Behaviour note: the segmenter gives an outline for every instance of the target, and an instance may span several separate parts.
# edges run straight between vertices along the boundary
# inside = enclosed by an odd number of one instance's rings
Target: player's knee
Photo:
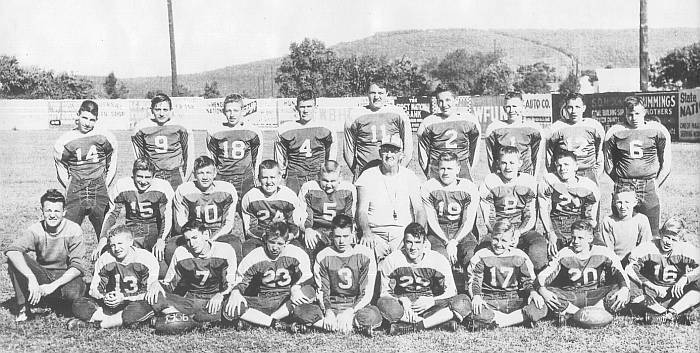
[[[564,311],[568,307],[570,303],[576,300],[575,294],[569,291],[560,290],[557,288],[549,288],[556,296],[559,304],[552,308],[555,313],[560,313]]]
[[[463,294],[459,294],[455,296],[450,300],[450,308],[460,321],[471,314],[472,310],[471,308],[471,304],[470,300],[467,295]]]
[[[85,292],[86,288],[86,284],[81,276],[79,276],[68,283],[63,287],[61,291],[64,300],[71,303],[84,297]]]
[[[292,312],[292,317],[297,321],[306,324],[312,324],[319,321],[323,318],[323,314],[320,307],[315,304],[302,304],[295,307]]]
[[[474,321],[477,321],[483,323],[490,323],[494,321],[495,315],[494,311],[489,307],[485,305],[481,307],[481,309],[478,314],[474,312],[472,312],[471,316]]]
[[[546,317],[548,313],[548,309],[546,305],[543,305],[542,308],[538,308],[534,303],[530,303],[525,306],[522,309],[523,316],[530,322],[536,322]]]
[[[392,297],[386,296],[384,297],[380,297],[377,301],[377,307],[381,314],[383,318],[390,322],[396,322],[400,320],[404,313],[404,309],[399,301]]]
[[[248,307],[247,303],[245,302],[241,302],[240,306],[234,310],[232,314],[230,314],[225,310],[224,310],[222,315],[224,319],[228,321],[232,321],[238,319],[247,311]],[[227,304],[228,300],[224,303],[223,307],[225,308]]]
[[[90,320],[90,319],[97,310],[99,305],[89,298],[82,297],[77,299],[72,302],[72,311],[74,316],[79,319],[86,321]]]
[[[369,305],[355,312],[355,325],[359,327],[370,327],[375,328],[381,325],[382,321],[382,316],[378,308],[372,305]]]
[[[193,316],[193,319],[198,322],[216,322],[221,320],[222,316],[222,311],[224,310],[218,309],[220,310],[213,313],[211,313],[204,307],[199,310],[196,311]]]
[[[126,326],[145,321],[151,317],[152,317],[154,313],[152,308],[146,301],[141,300],[137,301],[134,301],[128,304],[124,309],[122,313],[122,320],[124,325]]]
[[[613,308],[614,301],[613,296],[618,292],[619,288],[620,287],[614,286],[605,296],[603,302],[604,307],[607,311],[611,313],[615,313],[620,311],[629,304],[629,298],[631,298],[631,296],[629,297],[627,302],[623,303],[623,306],[616,309],[615,311]]]

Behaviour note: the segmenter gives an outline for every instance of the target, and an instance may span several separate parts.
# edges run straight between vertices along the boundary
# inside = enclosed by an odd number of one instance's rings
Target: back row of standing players
[[[182,227],[190,220],[202,221],[213,239],[230,243],[236,251],[238,261],[262,243],[262,237],[274,221],[285,221],[297,227],[298,244],[313,257],[329,242],[330,220],[337,214],[355,215],[364,239],[370,239],[373,232],[388,243],[403,239],[403,229],[411,220],[428,225],[430,244],[453,262],[468,263],[475,248],[464,240],[478,237],[475,225],[476,207],[480,200],[488,231],[493,224],[490,209],[495,211],[495,220],[509,219],[538,271],[547,263],[547,247],[551,256],[567,245],[572,233],[569,227],[576,219],[585,219],[598,226],[597,210],[600,193],[596,185],[604,169],[614,181],[616,191],[630,191],[641,199],[640,211],[648,216],[652,233],[658,234],[659,206],[655,188],[667,178],[670,167],[669,133],[660,123],[644,121],[645,109],[634,97],[626,101],[626,119],[605,133],[597,121],[584,117],[583,96],[567,96],[561,118],[546,132],[524,119],[522,95],[507,94],[504,107],[508,120],[495,122],[486,130],[485,143],[490,172],[479,189],[471,180],[481,134],[478,121],[471,115],[455,111],[455,93],[439,90],[436,96],[441,113],[425,118],[418,130],[418,161],[428,180],[422,189],[422,202],[416,206],[415,195],[400,195],[418,192],[416,175],[399,182],[406,189],[394,188],[384,180],[384,196],[373,192],[376,179],[357,180],[357,191],[351,183],[340,182],[339,167],[335,162],[337,142],[335,132],[314,119],[316,100],[311,92],[302,92],[296,101],[299,120],[280,125],[275,143],[274,160],[262,161],[263,134],[242,116],[243,98],[235,94],[225,98],[223,111],[228,121],[207,131],[207,147],[211,157],[194,158],[191,130],[171,121],[172,104],[167,96],[159,95],[152,100],[153,118],[137,125],[132,140],[137,157],[132,176],[118,180],[108,194],[106,189],[115,175],[117,143],[112,133],[93,128],[98,114],[95,102],[85,101],[79,111],[78,128],[62,136],[56,144],[55,156],[59,181],[67,187],[66,218],[80,223],[87,214],[101,240],[92,257],[96,260],[122,208],[126,208],[127,227],[131,227],[139,245],[154,252],[165,269],[177,246],[183,244]],[[400,154],[398,172],[411,160],[413,145],[409,119],[401,109],[386,104],[386,88],[374,83],[369,88],[369,105],[358,109],[346,123],[343,156],[356,180],[365,169],[376,167],[376,171],[387,176],[388,154]],[[390,205],[394,215],[378,210],[383,201],[372,201],[384,197],[395,202],[408,196],[406,205]],[[232,235],[236,207],[243,222],[243,235]],[[533,231],[538,209],[546,232],[546,239]],[[388,251],[377,251],[377,243],[366,241],[379,260],[400,246],[392,245]],[[548,172],[537,185],[536,174],[539,161],[544,159]],[[401,208],[411,207],[412,219],[399,216]],[[385,225],[395,226],[400,232],[385,231]],[[283,177],[288,187],[280,185]]]

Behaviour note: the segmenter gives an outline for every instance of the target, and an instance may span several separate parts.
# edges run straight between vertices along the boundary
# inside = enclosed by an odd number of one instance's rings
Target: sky
[[[178,74],[194,73],[288,54],[289,43],[302,41],[305,37],[320,39],[329,46],[342,42],[357,40],[379,32],[395,30],[452,28],[502,29],[615,29],[639,28],[639,0],[314,0],[263,0],[251,1],[223,0],[172,0]],[[166,0],[0,0],[0,54],[16,56],[22,65],[86,75],[106,75],[113,70],[118,78],[164,75],[170,75],[170,59]],[[681,27],[700,28],[700,0],[648,0],[648,24],[650,28]]]

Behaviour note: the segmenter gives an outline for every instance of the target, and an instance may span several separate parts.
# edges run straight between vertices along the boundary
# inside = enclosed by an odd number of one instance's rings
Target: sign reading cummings
[[[667,128],[671,136],[672,141],[678,141],[679,139],[678,119],[679,115],[679,106],[678,102],[679,94],[678,92],[650,92],[648,93],[637,93],[635,94],[641,101],[647,111],[646,118],[658,118],[661,123]]]
[[[679,141],[700,142],[700,89],[681,90],[679,93]]]

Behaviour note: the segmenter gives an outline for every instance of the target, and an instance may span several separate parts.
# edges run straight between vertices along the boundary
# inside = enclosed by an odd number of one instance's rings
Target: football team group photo
[[[684,141],[685,129],[697,129],[683,103],[697,104],[699,35],[694,44],[672,53],[694,52],[696,66],[681,78],[662,78],[663,58],[651,67],[657,97],[674,97],[675,121],[664,114],[663,103],[638,88],[607,101],[583,87],[577,60],[572,89],[547,83],[537,93],[523,81],[479,91],[490,76],[472,77],[467,85],[442,72],[448,59],[434,63],[431,81],[416,93],[405,88],[386,70],[412,64],[394,60],[381,70],[365,71],[365,59],[336,57],[331,48],[309,53],[319,42],[293,43],[274,80],[267,82],[286,103],[268,109],[264,78],[254,93],[249,88],[206,83],[204,99],[215,98],[205,117],[194,116],[175,82],[174,45],[171,41],[173,92],[166,93],[153,83],[145,99],[124,101],[140,114],[136,120],[101,96],[73,96],[70,104],[36,92],[15,95],[23,69],[5,55],[0,68],[0,112],[12,116],[29,110],[33,96],[48,104],[48,131],[17,128],[1,132],[3,220],[0,224],[3,259],[0,298],[1,341],[10,351],[165,351],[355,351],[520,351],[690,351],[697,349],[700,320],[700,240],[698,236],[698,144]],[[314,73],[316,55],[344,63],[335,69],[362,76],[345,82],[321,68]],[[550,117],[544,121],[532,113],[531,96],[546,96]],[[111,73],[103,87],[126,99],[128,91]],[[500,55],[495,38],[493,53],[465,61],[495,70],[487,55]],[[327,111],[338,111],[330,97],[353,99],[337,117]],[[493,95],[496,109],[486,118],[481,107]],[[128,131],[114,126],[114,119],[127,119]],[[603,105],[608,118],[590,113]],[[607,79],[601,72],[598,87]]]

